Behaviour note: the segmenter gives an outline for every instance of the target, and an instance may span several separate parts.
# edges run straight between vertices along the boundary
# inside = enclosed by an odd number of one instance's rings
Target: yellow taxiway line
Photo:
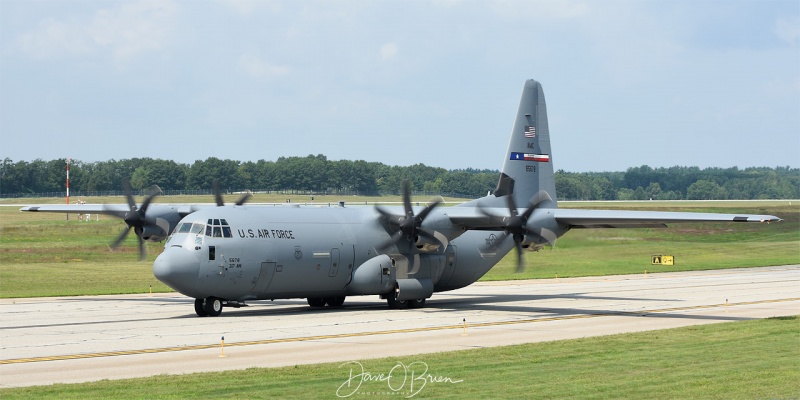
[[[458,329],[520,324],[612,316],[626,315],[637,316],[655,313],[660,313],[706,309],[721,307],[731,307],[772,303],[798,301],[800,298],[786,298],[745,302],[729,303],[655,309],[647,310],[562,316],[466,324],[448,325],[391,330],[311,336],[225,343],[226,347],[234,347],[310,341],[393,334]],[[208,344],[204,345],[181,346],[145,349],[63,355],[41,357],[21,358],[0,360],[0,365],[69,360],[145,354],[161,353],[181,351],[219,348],[220,344]]]

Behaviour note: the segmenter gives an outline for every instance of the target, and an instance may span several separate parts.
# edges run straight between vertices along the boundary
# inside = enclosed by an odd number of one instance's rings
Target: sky
[[[89,1],[1,0],[0,5],[0,157],[20,161],[72,158],[86,162],[152,157],[189,164],[212,157],[246,162],[322,153],[332,160],[363,160],[403,166],[419,163],[449,169],[501,169],[524,80],[532,78],[542,83],[547,103],[554,167],[568,172],[619,171],[638,166],[753,167],[800,166],[800,1],[624,1],[461,1],[457,0],[405,1]]]

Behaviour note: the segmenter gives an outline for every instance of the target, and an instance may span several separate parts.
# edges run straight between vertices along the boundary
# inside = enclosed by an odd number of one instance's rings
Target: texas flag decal
[[[550,162],[550,156],[546,154],[540,154],[524,153],[512,152],[509,160],[535,161],[536,162]]]

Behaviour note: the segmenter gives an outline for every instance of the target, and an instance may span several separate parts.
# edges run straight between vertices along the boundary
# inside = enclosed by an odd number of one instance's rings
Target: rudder
[[[518,207],[525,208],[535,194],[542,190],[548,193],[552,200],[540,204],[542,208],[557,208],[554,174],[545,100],[541,84],[534,80],[527,80],[524,86],[516,118],[514,123],[501,174],[495,194],[498,198],[510,194],[514,196],[514,200]]]

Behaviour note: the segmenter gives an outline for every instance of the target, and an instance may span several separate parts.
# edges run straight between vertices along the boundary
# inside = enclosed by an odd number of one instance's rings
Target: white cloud
[[[390,42],[385,44],[381,46],[380,51],[380,55],[382,60],[388,60],[393,58],[397,55],[398,51],[398,47],[394,42]]]
[[[283,4],[279,2],[275,2],[255,0],[217,0],[217,2],[236,11],[236,12],[242,16],[248,17],[258,13],[258,11],[265,8],[274,12],[278,12],[283,8]]]
[[[172,3],[165,1],[142,1],[134,3],[125,3],[117,10],[101,10],[96,13],[89,29],[89,33],[93,41],[99,46],[111,47],[116,59],[132,57],[139,53],[160,49],[168,38],[171,27],[171,19],[177,8]]]
[[[286,75],[290,73],[290,68],[287,66],[281,66],[272,64],[265,62],[258,57],[252,54],[243,54],[238,60],[238,66],[250,76],[260,79],[269,79],[280,76]]]
[[[591,11],[589,5],[582,1],[538,1],[534,2],[521,0],[495,0],[490,3],[492,9],[499,14],[505,16],[528,19],[534,17],[540,20],[555,19],[572,19],[584,17],[589,15]]]
[[[45,58],[54,57],[62,54],[79,55],[85,54],[91,52],[91,44],[88,37],[80,26],[76,21],[58,21],[52,18],[47,18],[39,22],[35,30],[21,35],[17,39],[17,44],[27,53],[33,57],[38,58]]]
[[[796,17],[791,20],[781,17],[776,21],[774,29],[775,34],[782,40],[791,45],[798,43],[800,40],[800,18]]]
[[[19,36],[17,42],[21,49],[35,58],[54,58],[64,56],[79,56],[109,52],[116,61],[121,61],[149,51],[160,50],[169,39],[173,24],[172,19],[177,8],[171,1],[145,1],[122,3],[118,8],[97,10],[90,18],[68,18],[61,20],[47,18],[41,21],[35,29]]]

